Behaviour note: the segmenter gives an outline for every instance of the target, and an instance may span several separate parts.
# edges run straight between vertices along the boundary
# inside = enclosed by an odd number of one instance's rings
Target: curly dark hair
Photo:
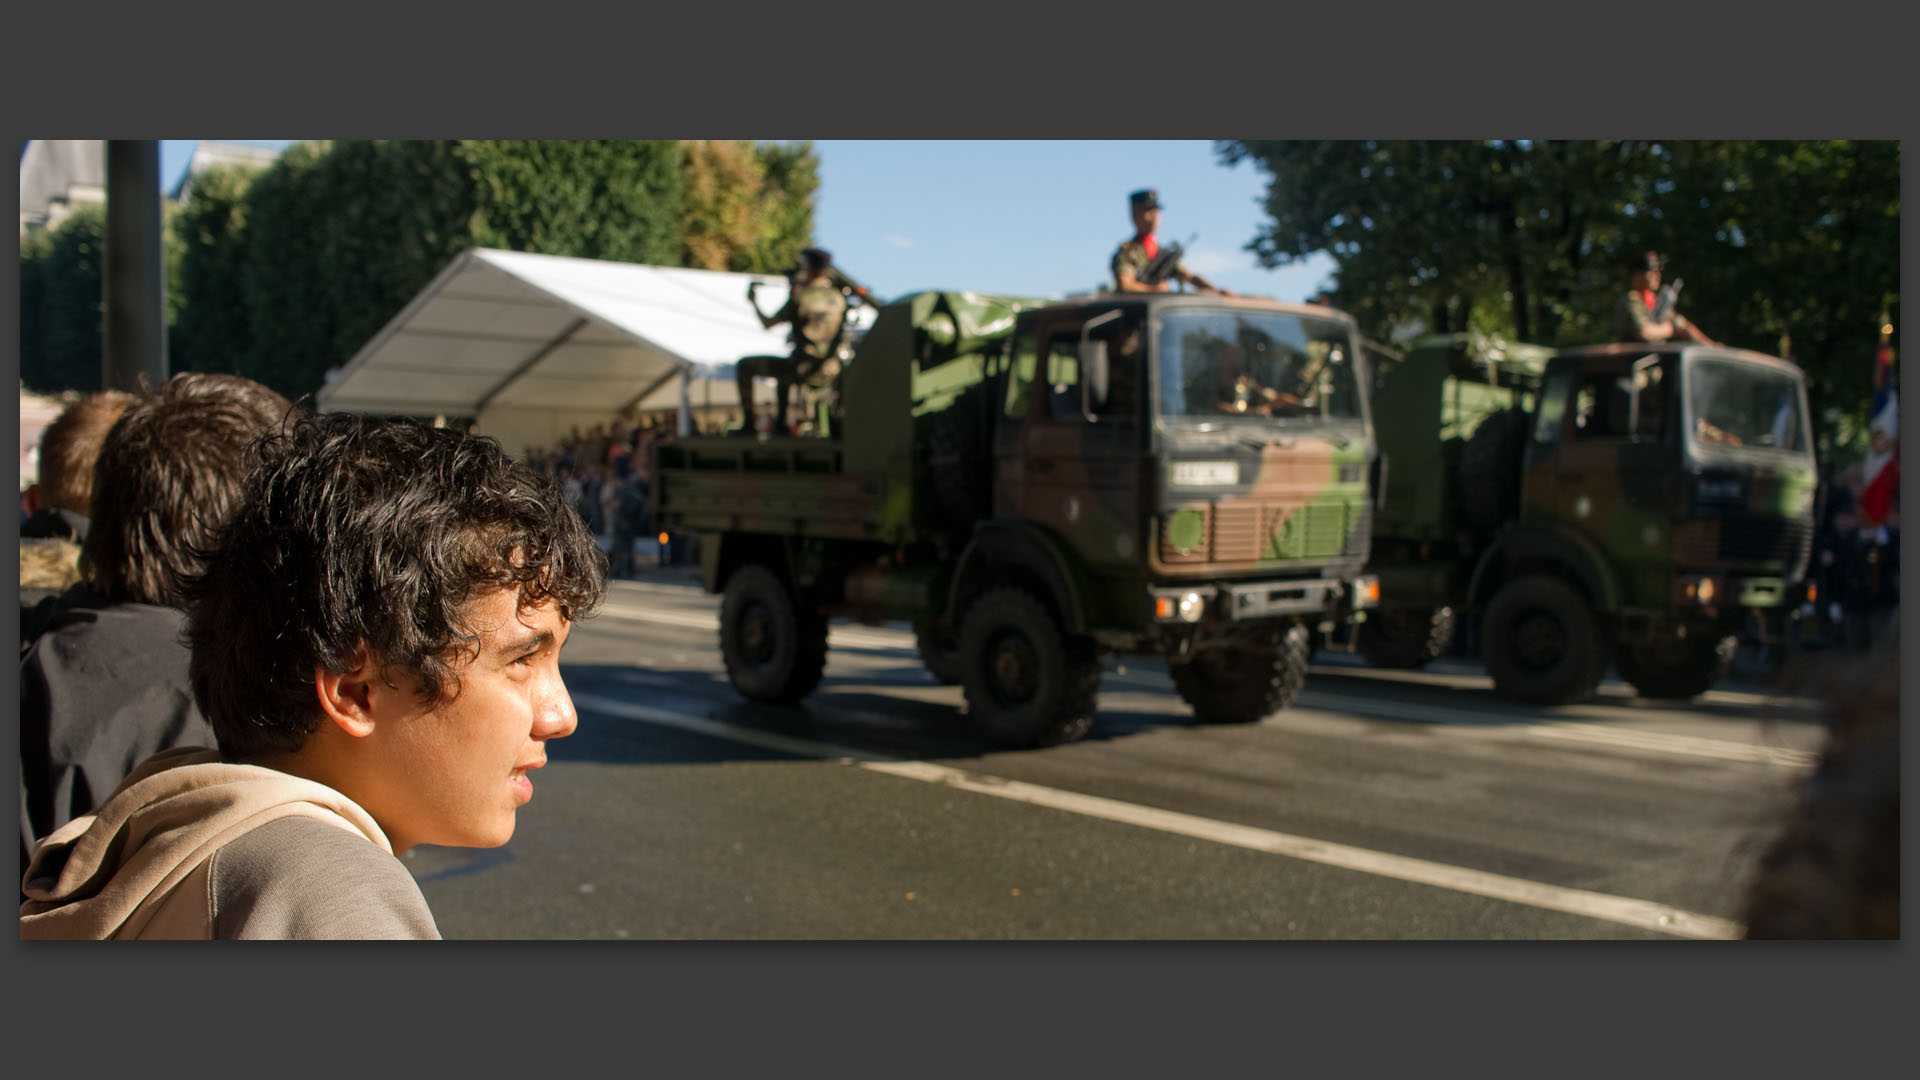
[[[411,672],[428,703],[449,701],[459,693],[458,664],[477,650],[479,637],[468,619],[469,604],[486,591],[515,587],[523,611],[553,599],[570,621],[590,614],[604,596],[606,558],[552,481],[506,454],[494,440],[403,421],[336,414],[300,422],[265,444],[266,461],[246,479],[242,503],[200,575],[181,584],[188,600],[191,686],[227,760],[246,761],[270,750],[298,751],[321,720],[313,685],[314,672],[350,669],[362,644],[383,670]]]
[[[81,568],[85,581],[113,600],[182,607],[176,581],[200,570],[198,554],[210,545],[238,501],[241,482],[257,459],[257,440],[281,427],[297,410],[285,397],[252,380],[231,374],[181,373],[154,390],[144,390],[106,434],[93,467],[89,529],[82,549]]]
[[[1794,809],[1763,855],[1747,897],[1745,920],[1749,939],[1899,939],[1899,721],[1900,675],[1896,650],[1888,646],[1864,662],[1840,665],[1830,676],[1825,712],[1829,737]]]

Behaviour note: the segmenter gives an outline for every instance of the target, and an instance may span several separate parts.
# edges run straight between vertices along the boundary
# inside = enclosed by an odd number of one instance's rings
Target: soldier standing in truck
[[[833,281],[831,253],[815,247],[801,251],[798,264],[791,273],[792,289],[787,302],[772,316],[761,312],[757,302],[757,281],[749,285],[748,297],[765,328],[784,322],[791,324],[790,340],[795,350],[788,356],[745,356],[736,365],[736,379],[744,420],[734,433],[752,435],[755,431],[752,379],[757,376],[773,376],[777,384],[772,430],[783,432],[788,422],[788,405],[793,384],[833,358],[847,308],[847,297]]]
[[[1629,289],[1616,302],[1613,318],[1616,341],[1659,343],[1678,338],[1710,345],[1718,344],[1678,312],[1672,311],[1663,319],[1654,319],[1661,285],[1661,260],[1657,251],[1646,251],[1631,257],[1628,265],[1630,273]]]
[[[1228,296],[1235,295],[1187,269],[1184,263],[1177,264],[1165,280],[1149,284],[1141,279],[1141,274],[1159,253],[1160,248],[1156,235],[1160,206],[1155,189],[1142,189],[1129,195],[1135,235],[1121,244],[1112,257],[1111,266],[1117,292],[1171,292],[1171,281],[1177,280],[1186,282],[1201,290]]]

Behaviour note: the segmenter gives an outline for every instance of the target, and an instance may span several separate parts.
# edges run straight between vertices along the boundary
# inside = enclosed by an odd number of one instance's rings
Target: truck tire
[[[1562,705],[1590,700],[1608,666],[1609,650],[1598,621],[1584,598],[1572,586],[1555,577],[1532,573],[1512,580],[1499,589],[1486,611],[1481,624],[1482,657],[1498,693],[1511,699],[1538,705]]]
[[[792,704],[809,693],[818,685],[824,670],[827,644],[827,619],[803,603],[784,577],[763,564],[749,564],[736,571],[728,582],[722,599],[719,631],[721,651],[730,682],[748,700],[768,704]]]
[[[1459,487],[1461,512],[1470,528],[1483,532],[1494,530],[1517,513],[1520,493],[1520,459],[1527,423],[1527,414],[1517,410],[1506,410],[1486,416],[1476,428],[1460,453]]]
[[[1196,722],[1204,724],[1239,724],[1256,722],[1292,704],[1304,686],[1310,657],[1311,636],[1307,625],[1295,623],[1268,635],[1197,652],[1189,660],[1169,660],[1169,673],[1180,696],[1193,708]]]
[[[1639,696],[1650,699],[1690,699],[1704,693],[1725,678],[1731,667],[1738,644],[1737,637],[1707,634],[1650,645],[1635,645],[1622,650],[1616,659],[1616,665],[1622,678],[1632,685]]]
[[[1010,746],[1033,747],[1071,742],[1084,736],[1093,724],[1101,668],[1091,640],[1067,637],[1049,609],[1025,589],[1010,586],[992,589],[968,607],[961,628],[962,684],[971,718],[987,736]]]
[[[917,621],[912,625],[917,647],[924,665],[939,683],[946,685],[960,685],[964,668],[956,635],[949,630],[941,630],[935,622]]]
[[[1451,608],[1442,607],[1433,609],[1392,608],[1375,612],[1359,626],[1356,643],[1358,650],[1371,666],[1392,669],[1417,669],[1443,654],[1451,641],[1454,631],[1454,618]]]

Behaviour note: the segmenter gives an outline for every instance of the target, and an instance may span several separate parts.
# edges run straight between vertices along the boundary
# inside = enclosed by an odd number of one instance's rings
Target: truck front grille
[[[1251,503],[1217,503],[1202,511],[1205,527],[1203,543],[1183,553],[1169,541],[1163,518],[1159,544],[1161,561],[1171,564],[1204,562],[1235,563],[1323,558],[1361,554],[1366,550],[1371,508],[1340,503],[1297,506]]]
[[[1803,567],[1810,555],[1812,536],[1810,526],[1804,521],[1735,511],[1697,521],[1682,529],[1683,540],[1678,555],[1682,563],[1700,565],[1729,562],[1763,562],[1783,564],[1789,572]]]

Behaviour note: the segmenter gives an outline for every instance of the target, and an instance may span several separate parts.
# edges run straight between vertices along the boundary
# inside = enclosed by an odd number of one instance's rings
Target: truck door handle
[[[1035,473],[1049,473],[1054,469],[1054,464],[1051,459],[1038,458],[1040,459],[1029,459],[1027,466],[1029,471]]]

